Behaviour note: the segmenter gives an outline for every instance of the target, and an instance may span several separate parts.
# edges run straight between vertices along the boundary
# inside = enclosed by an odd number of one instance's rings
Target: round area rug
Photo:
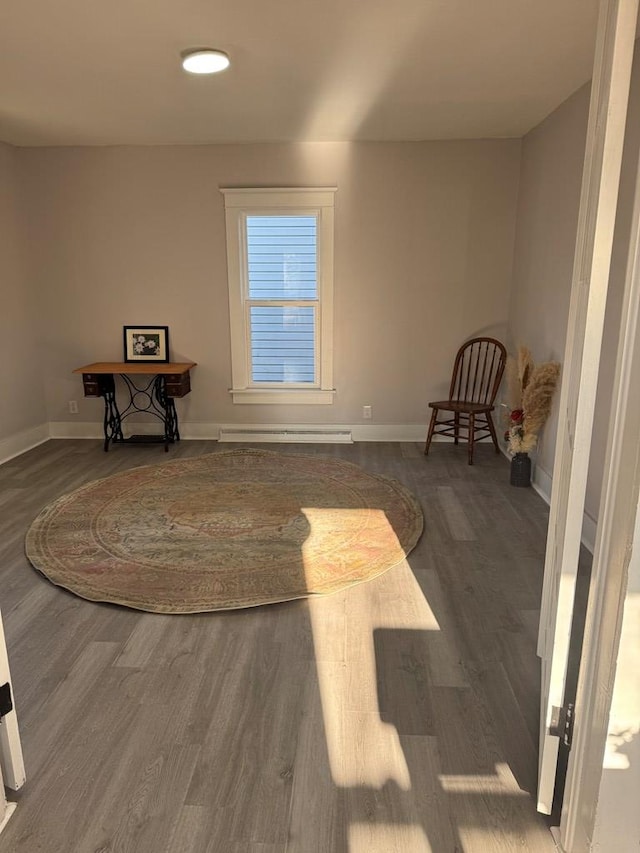
[[[333,592],[376,577],[401,561],[417,543],[423,528],[422,508],[408,490],[397,481],[368,473],[356,465],[337,459],[241,449],[130,470],[89,484],[52,502],[35,519],[26,536],[26,554],[31,563],[53,582],[88,600],[111,602],[146,611],[166,613],[189,613],[247,607]]]

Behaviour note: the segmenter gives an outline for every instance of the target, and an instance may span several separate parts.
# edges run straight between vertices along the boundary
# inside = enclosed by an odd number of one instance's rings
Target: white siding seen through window
[[[227,221],[227,244],[232,346],[233,397],[235,402],[293,402],[330,403],[333,399],[332,377],[333,189],[224,190]]]
[[[253,382],[316,383],[316,329],[318,296],[316,216],[260,216],[246,216],[248,300],[251,349],[251,378]]]

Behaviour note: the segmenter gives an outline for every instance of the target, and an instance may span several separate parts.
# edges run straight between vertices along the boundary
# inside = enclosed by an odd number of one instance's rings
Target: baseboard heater
[[[353,443],[351,431],[347,430],[325,429],[220,429],[219,436],[219,442],[276,443]]]

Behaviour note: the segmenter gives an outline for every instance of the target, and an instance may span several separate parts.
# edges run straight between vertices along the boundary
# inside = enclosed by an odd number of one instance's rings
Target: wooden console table
[[[103,397],[105,409],[104,418],[104,452],[108,451],[109,443],[163,443],[167,453],[169,444],[179,440],[178,419],[173,398],[186,396],[190,391],[190,371],[197,363],[96,362],[73,370],[83,375],[84,397]],[[163,433],[156,435],[135,435],[125,438],[122,429],[122,422],[130,415],[136,413],[151,414],[163,423]],[[116,401],[115,374],[120,376],[129,395],[129,400],[121,412]],[[134,378],[143,377],[137,384]]]

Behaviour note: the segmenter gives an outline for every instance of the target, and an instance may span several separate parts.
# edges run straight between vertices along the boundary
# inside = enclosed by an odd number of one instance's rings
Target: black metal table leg
[[[156,399],[163,414],[165,452],[168,452],[168,444],[180,440],[177,414],[173,398],[167,396],[166,389],[166,382],[164,374],[156,377],[154,385],[154,394]]]
[[[99,382],[100,395],[104,398],[105,409],[104,420],[104,451],[108,451],[110,443],[163,443],[167,453],[169,444],[180,440],[178,425],[178,418],[173,398],[167,395],[165,376],[161,374],[151,378],[144,384],[137,385],[128,375],[120,374],[124,383],[124,388],[129,392],[129,400],[120,411],[116,398],[116,386],[113,374],[101,374]],[[137,413],[148,414],[160,420],[163,426],[163,435],[135,435],[125,438],[123,434],[122,423],[128,416]]]
[[[162,443],[167,453],[170,444],[180,440],[177,414],[174,398],[182,398],[191,392],[189,369],[196,363],[164,363],[159,367],[152,364],[130,364],[126,362],[96,362],[74,370],[74,373],[82,373],[85,397],[102,397],[104,402],[103,432],[104,436],[103,448],[106,453],[112,443]],[[142,421],[143,434],[125,436],[123,426],[125,419],[131,415],[135,421],[137,413],[146,416]],[[160,421],[162,432],[153,433],[145,431],[150,419]],[[122,381],[116,380],[117,375]]]
[[[99,386],[101,395],[104,399],[105,410],[103,427],[104,431],[104,451],[108,453],[109,443],[112,441],[123,441],[122,424],[122,418],[116,402],[115,387],[115,382],[113,374],[102,374],[99,379]]]

